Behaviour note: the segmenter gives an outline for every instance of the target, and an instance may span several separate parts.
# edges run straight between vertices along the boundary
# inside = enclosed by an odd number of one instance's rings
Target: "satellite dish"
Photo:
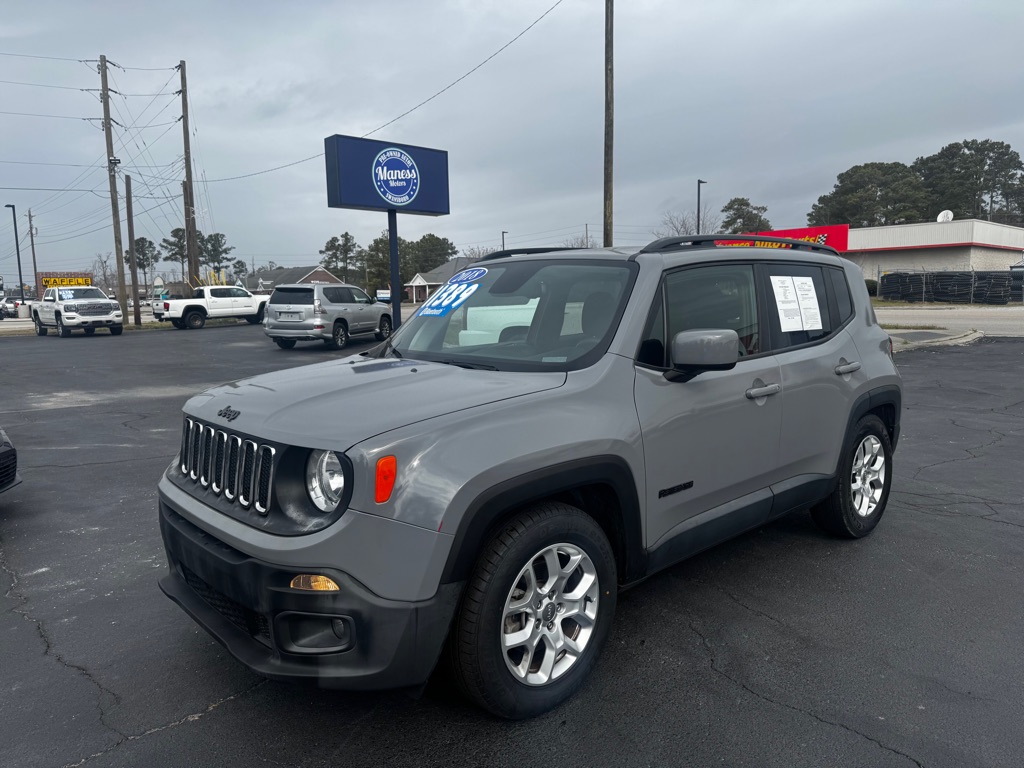
[[[954,216],[952,211],[948,210],[944,210],[937,216],[937,222],[943,223],[948,222],[953,220]]]

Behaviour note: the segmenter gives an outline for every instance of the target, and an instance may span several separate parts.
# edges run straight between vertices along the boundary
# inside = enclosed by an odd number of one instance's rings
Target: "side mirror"
[[[671,351],[672,369],[664,375],[671,381],[689,381],[704,371],[730,370],[734,368],[739,358],[739,339],[736,331],[725,329],[707,329],[678,332],[672,340]]]
[[[54,302],[55,300],[51,295],[50,297],[46,297],[44,298],[44,302]]]

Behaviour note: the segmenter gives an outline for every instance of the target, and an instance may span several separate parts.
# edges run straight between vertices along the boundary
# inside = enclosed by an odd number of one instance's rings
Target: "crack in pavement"
[[[107,461],[89,462],[67,465],[50,463],[43,466],[27,466],[23,467],[19,466],[19,471],[45,470],[52,468],[64,468],[73,469],[83,467],[101,466],[115,464],[121,465],[132,462],[151,461],[160,460],[169,461],[177,455],[176,453],[155,456],[130,458]]]
[[[915,472],[911,479],[917,480],[919,475],[924,471],[936,467],[948,464],[982,458],[984,457],[976,455],[973,451],[979,451],[997,444],[1003,440],[1011,436],[994,429],[983,430],[998,435],[996,439],[978,446],[971,446],[961,449],[969,455],[967,456],[944,460],[920,467]],[[948,420],[955,426],[967,429],[975,429],[957,424],[952,420]]]
[[[725,671],[718,667],[715,653],[707,637],[691,621],[688,626],[700,640],[707,654],[712,671],[753,696],[764,701],[810,717],[818,722],[840,728],[856,735],[874,744],[885,751],[905,758],[920,768],[924,768],[924,764],[908,754],[886,744],[852,727],[840,722],[829,720],[811,711],[802,709],[778,700],[754,690],[746,684],[730,675]]]
[[[270,681],[264,678],[248,688],[213,702],[200,712],[190,714],[170,723],[148,729],[138,734],[121,734],[122,738],[108,748],[87,756],[77,762],[65,764],[62,768],[78,768],[89,761],[107,754],[125,744],[143,739],[151,735],[202,719],[205,715],[209,714],[224,704],[248,694]]]
[[[938,507],[920,505],[905,501],[896,501],[903,507],[924,515],[947,518],[966,518],[985,521],[1024,529],[1024,524],[997,519],[996,516],[1002,514],[993,508],[990,503],[982,502],[968,502],[981,504],[991,510],[991,514],[983,515],[971,514],[949,510],[937,511]]]
[[[107,714],[103,696],[111,697],[115,705],[121,702],[120,696],[105,686],[85,667],[69,661],[55,649],[54,644],[47,633],[44,622],[32,616],[27,609],[29,598],[16,589],[20,581],[15,570],[8,564],[4,550],[2,537],[0,540],[0,569],[11,578],[11,585],[4,596],[16,600],[19,604],[9,610],[32,624],[44,645],[44,655],[53,657],[60,665],[82,676],[99,690],[96,702],[100,723],[105,727],[123,738],[124,734],[106,719]]]

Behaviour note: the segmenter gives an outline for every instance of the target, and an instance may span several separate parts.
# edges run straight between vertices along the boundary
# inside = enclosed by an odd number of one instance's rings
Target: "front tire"
[[[118,336],[122,334],[123,330],[123,325],[115,325],[110,327],[110,334],[113,336]]]
[[[383,341],[391,336],[392,328],[390,317],[382,316],[380,319],[379,328],[375,335],[378,341]]]
[[[815,523],[826,532],[841,538],[860,538],[869,534],[879,522],[884,512],[892,483],[892,450],[888,430],[877,416],[869,414],[858,422],[840,463],[838,485],[831,495],[810,510]]]
[[[284,350],[288,350],[294,348],[296,345],[296,340],[292,339],[278,338],[274,340],[278,347]]]
[[[558,706],[577,692],[596,663],[613,621],[617,595],[616,558],[602,529],[593,519],[574,507],[560,503],[543,503],[532,508],[504,524],[483,548],[456,618],[450,644],[453,667],[460,687],[470,699],[496,716],[511,719],[531,718]]]
[[[64,325],[61,317],[57,315],[56,319],[56,323],[57,335],[62,338],[66,338],[71,336],[71,332],[69,328]]]
[[[37,336],[47,336],[48,330],[40,321],[38,315],[33,317],[34,325],[35,332]]]
[[[184,321],[187,328],[192,329],[200,329],[204,327],[206,321],[206,317],[202,312],[196,311],[191,311],[185,316]]]
[[[331,338],[323,341],[328,348],[335,350],[339,350],[343,349],[347,346],[349,338],[348,329],[344,322],[336,322],[333,328]]]

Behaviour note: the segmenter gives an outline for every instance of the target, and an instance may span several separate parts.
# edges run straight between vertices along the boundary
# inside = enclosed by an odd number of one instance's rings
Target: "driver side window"
[[[667,367],[669,363],[667,352],[675,335],[683,331],[703,329],[733,329],[739,337],[739,353],[742,358],[762,352],[753,266],[746,264],[725,264],[684,269],[667,274],[639,350],[637,362],[658,367]]]

